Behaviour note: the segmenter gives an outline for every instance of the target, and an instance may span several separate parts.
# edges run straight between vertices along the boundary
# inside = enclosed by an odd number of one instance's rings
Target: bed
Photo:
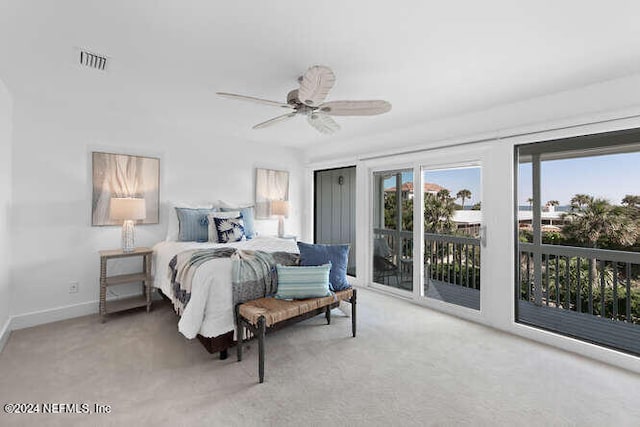
[[[189,339],[198,338],[210,353],[220,352],[221,358],[226,358],[227,349],[234,344],[234,312],[232,292],[232,260],[228,258],[218,258],[207,261],[196,270],[192,280],[191,297],[178,322],[178,330]],[[295,240],[261,236],[248,240],[224,244],[168,241],[160,242],[153,247],[153,286],[161,291],[167,299],[174,300],[170,275],[169,264],[172,258],[179,253],[187,250],[230,247],[245,250],[258,250],[268,252],[282,252],[299,253]]]

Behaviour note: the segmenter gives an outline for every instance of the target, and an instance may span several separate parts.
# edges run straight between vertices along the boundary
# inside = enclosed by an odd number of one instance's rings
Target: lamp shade
[[[280,200],[275,200],[271,202],[271,214],[274,215],[287,216],[289,213],[289,203],[288,201]]]
[[[138,220],[146,218],[146,207],[145,200],[140,198],[111,198],[110,209],[110,215],[111,219],[128,220]]]

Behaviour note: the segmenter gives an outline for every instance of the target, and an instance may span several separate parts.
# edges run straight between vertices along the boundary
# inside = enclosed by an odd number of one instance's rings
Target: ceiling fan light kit
[[[217,92],[218,95],[227,98],[252,102],[288,109],[287,113],[255,125],[252,129],[258,129],[270,126],[293,118],[297,115],[305,115],[309,124],[319,132],[325,134],[333,134],[341,128],[331,116],[368,116],[382,114],[391,110],[391,104],[383,100],[332,101],[324,102],[335,83],[335,75],[329,67],[317,65],[310,67],[298,80],[300,88],[289,91],[286,104],[254,97],[224,92]]]

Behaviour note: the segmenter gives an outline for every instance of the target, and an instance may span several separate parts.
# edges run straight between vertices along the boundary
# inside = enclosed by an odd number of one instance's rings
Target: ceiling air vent
[[[108,59],[106,56],[93,53],[86,50],[80,49],[79,52],[79,61],[81,66],[90,68],[102,71],[106,71],[107,67]]]

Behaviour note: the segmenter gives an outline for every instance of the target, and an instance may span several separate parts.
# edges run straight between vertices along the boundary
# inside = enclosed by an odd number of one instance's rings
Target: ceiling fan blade
[[[311,67],[305,72],[300,81],[300,87],[298,91],[298,97],[301,103],[311,106],[316,106],[322,103],[335,83],[335,75],[329,67],[316,65]]]
[[[336,123],[334,119],[324,114],[317,113],[313,113],[308,115],[307,119],[309,124],[313,127],[320,132],[324,134],[332,134],[339,130],[340,130],[340,126]]]
[[[258,129],[270,126],[287,120],[291,118],[295,117],[296,113],[292,112],[293,113],[289,113],[282,115],[276,117],[261,123],[257,124],[251,128],[255,129]]]
[[[285,108],[293,108],[289,105],[284,103],[273,101],[263,99],[254,97],[235,94],[231,93],[221,92],[216,92],[216,94],[222,97],[233,99],[253,102],[268,105]]]
[[[320,105],[320,111],[326,114],[334,116],[363,116],[383,114],[391,110],[391,105],[389,102],[381,100],[364,100],[360,101],[332,101]]]

